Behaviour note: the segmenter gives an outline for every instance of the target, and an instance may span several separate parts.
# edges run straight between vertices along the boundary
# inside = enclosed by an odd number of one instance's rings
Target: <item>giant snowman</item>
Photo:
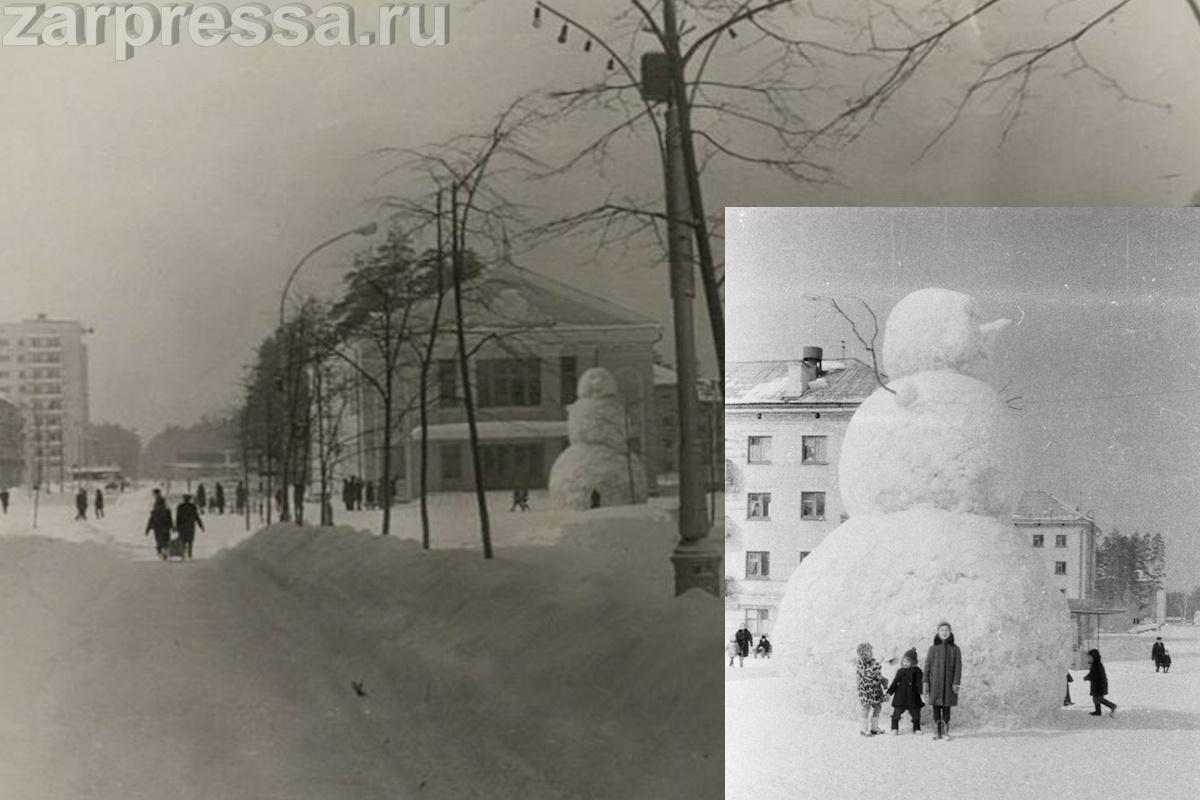
[[[966,294],[929,288],[907,295],[890,313],[885,331],[883,366],[891,381],[862,403],[848,425],[838,467],[842,496],[849,519],[828,535],[790,577],[774,633],[783,673],[799,713],[857,714],[855,645],[868,641],[884,664],[916,646],[921,667],[940,620],[950,621],[963,658],[962,683],[953,719],[963,725],[1011,726],[1026,723],[1061,706],[1073,635],[1066,599],[1053,584],[1048,569],[1010,520],[1022,487],[1022,467],[1012,413],[989,383],[993,338],[1009,324],[1006,319],[984,325],[976,301]]]

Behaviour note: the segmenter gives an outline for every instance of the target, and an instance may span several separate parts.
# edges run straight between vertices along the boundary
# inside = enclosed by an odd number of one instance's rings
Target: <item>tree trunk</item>
[[[422,528],[422,549],[430,549],[430,525],[427,494],[428,460],[428,381],[437,339],[444,293],[444,250],[442,225],[443,195],[439,189],[436,204],[436,287],[437,295],[424,357],[421,361],[420,392],[420,424],[421,430],[419,475],[420,513]]]
[[[387,364],[384,371],[386,383],[384,401],[383,456],[381,483],[376,494],[383,506],[382,527],[381,531],[383,536],[389,535],[391,514],[390,491],[391,469],[391,447],[393,419],[394,383],[393,366]]]
[[[462,248],[459,238],[457,212],[458,208],[457,186],[452,192],[452,245],[451,260],[456,320],[456,332],[461,376],[463,384],[463,396],[467,419],[482,542],[485,560],[493,558],[488,511],[482,471],[481,455],[474,404],[469,372],[469,363],[465,341],[464,316],[462,301]]]

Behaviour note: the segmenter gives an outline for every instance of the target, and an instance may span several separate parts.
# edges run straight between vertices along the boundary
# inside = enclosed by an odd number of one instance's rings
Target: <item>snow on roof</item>
[[[1022,495],[1014,516],[1015,520],[1044,521],[1090,521],[1087,516],[1071,508],[1047,492],[1043,491],[1025,491]]]
[[[567,437],[567,423],[562,421],[530,420],[509,420],[507,421],[482,421],[477,423],[479,438],[486,440],[505,440],[561,438]],[[434,441],[451,441],[466,440],[469,436],[468,424],[464,423],[448,423],[429,426],[429,440]],[[420,440],[422,430],[418,426],[413,428],[410,435],[413,440]]]
[[[470,325],[507,327],[532,324],[571,326],[661,326],[660,322],[646,315],[536,272],[510,263],[484,270],[472,283],[476,290],[485,300],[471,310]]]
[[[824,384],[810,384],[809,390],[801,398],[788,394],[788,360],[741,362],[727,364],[726,383],[726,404],[859,404],[879,387],[873,368],[855,359],[822,361]]]

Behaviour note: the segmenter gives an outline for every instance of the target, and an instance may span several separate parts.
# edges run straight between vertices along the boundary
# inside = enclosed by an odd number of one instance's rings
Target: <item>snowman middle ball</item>
[[[845,508],[850,516],[896,512],[919,506],[1008,518],[1016,507],[1022,486],[1018,433],[1012,413],[987,383],[951,370],[921,372],[890,382],[892,393],[880,387],[862,404],[848,425],[839,462],[839,477]]]

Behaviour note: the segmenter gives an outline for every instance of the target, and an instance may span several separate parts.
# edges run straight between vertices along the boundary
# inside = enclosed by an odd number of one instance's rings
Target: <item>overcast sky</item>
[[[896,302],[914,289],[936,286],[970,293],[980,300],[989,319],[1006,317],[1016,322],[998,342],[1000,381],[1011,382],[1004,396],[1017,396],[1027,470],[1025,488],[1045,490],[1083,511],[1094,511],[1101,528],[1162,534],[1168,543],[1168,587],[1174,589],[1200,585],[1200,243],[1200,209],[731,209],[727,245],[729,267],[727,357],[731,360],[797,358],[802,345],[822,346],[828,359],[846,353],[866,358],[846,323],[826,306],[801,299],[806,293],[840,298],[869,331],[869,319],[849,297],[860,297],[879,314],[881,325]]]
[[[282,283],[296,260],[317,241],[380,215],[371,198],[414,188],[382,176],[389,164],[372,154],[379,148],[413,146],[485,128],[514,95],[547,85],[574,86],[602,75],[604,57],[554,43],[556,27],[531,28],[529,3],[493,0],[452,4],[451,43],[445,48],[200,47],[143,47],[130,62],[116,63],[108,48],[0,47],[4,123],[0,128],[0,259],[4,272],[0,318],[17,319],[41,312],[91,325],[92,419],[134,426],[147,438],[172,422],[183,424],[230,409],[252,348],[271,328]],[[800,184],[733,162],[714,162],[706,176],[707,206],[714,212],[726,205],[1033,204],[1182,205],[1200,183],[1199,115],[1194,82],[1200,71],[1200,32],[1183,4],[1137,2],[1091,40],[1089,54],[1132,93],[1173,105],[1170,111],[1126,101],[1092,75],[1059,76],[1067,65],[1045,70],[1023,123],[1001,144],[998,117],[983,107],[923,161],[913,161],[947,107],[953,60],[906,88],[866,135],[840,152],[826,153],[841,183],[823,187]],[[647,251],[608,249],[599,256],[578,240],[522,256],[524,264],[654,315],[667,323],[663,350],[671,349],[666,279]],[[522,191],[550,212],[595,205],[606,197],[657,192],[662,174],[651,141],[629,141],[601,176]],[[993,29],[966,30],[956,48],[961,63],[989,50],[999,32],[1029,23],[1029,18],[997,16]],[[332,248],[305,267],[307,287],[331,287],[349,249]],[[561,7],[603,30],[620,0],[564,0]],[[553,131],[548,139],[565,152],[597,120]]]

